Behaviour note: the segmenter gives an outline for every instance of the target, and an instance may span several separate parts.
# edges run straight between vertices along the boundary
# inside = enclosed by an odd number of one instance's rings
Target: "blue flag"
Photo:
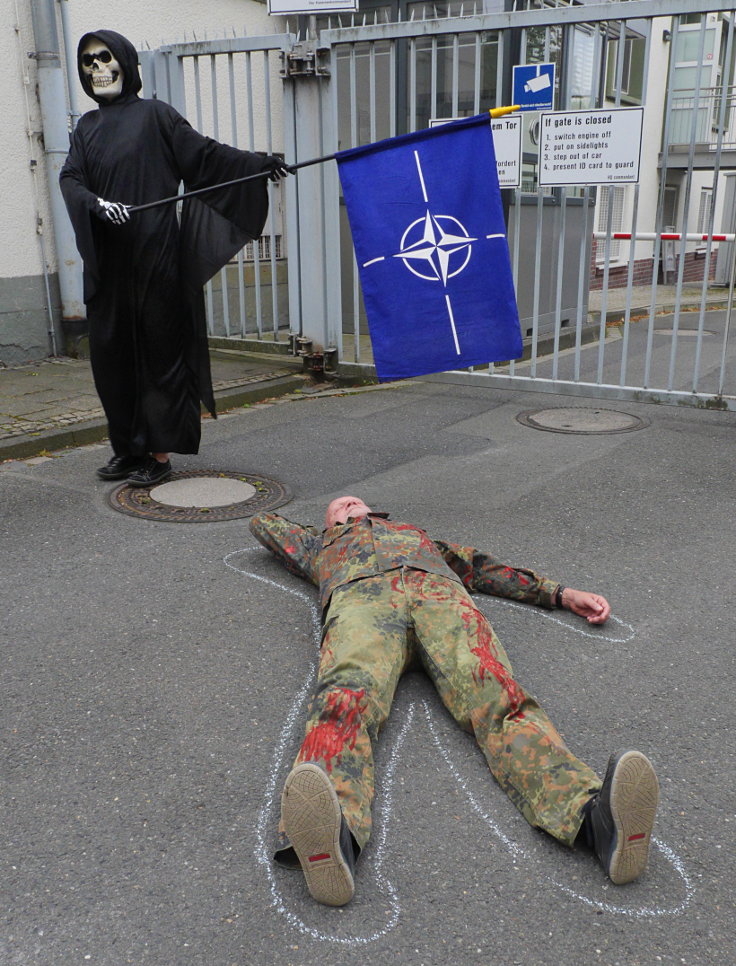
[[[380,380],[397,379],[518,358],[523,350],[500,195],[489,115],[485,114],[337,153],[339,171],[356,253],[377,372]]]

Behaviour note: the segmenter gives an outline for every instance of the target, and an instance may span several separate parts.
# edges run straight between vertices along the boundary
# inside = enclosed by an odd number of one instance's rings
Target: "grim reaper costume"
[[[101,204],[102,199],[130,207],[176,195],[181,181],[188,191],[274,169],[280,160],[263,154],[240,151],[199,134],[168,103],[138,97],[141,86],[136,49],[124,36],[106,29],[82,36],[78,49],[78,71],[83,88],[100,106],[82,116],[72,136],[70,151],[59,177],[84,266],[84,296],[89,324],[91,361],[95,384],[107,416],[114,463],[132,465],[149,453],[197,453],[200,439],[200,400],[215,415],[208,351],[202,287],[242,246],[262,233],[268,210],[266,177],[183,201],[180,221],[173,203],[126,216],[126,223],[114,223]],[[122,69],[122,88],[117,97],[98,93],[83,66],[82,52],[91,40],[108,48]]]

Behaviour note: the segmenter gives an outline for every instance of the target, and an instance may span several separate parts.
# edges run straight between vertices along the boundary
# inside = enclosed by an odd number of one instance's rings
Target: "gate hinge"
[[[330,47],[316,47],[312,41],[301,41],[295,43],[289,51],[281,53],[281,64],[280,74],[282,78],[305,76],[330,76],[329,61]]]
[[[306,337],[291,336],[291,348],[293,353],[303,358],[303,371],[318,381],[333,380],[338,377],[338,351],[336,346],[328,346],[325,350],[319,345],[315,345],[312,340]]]

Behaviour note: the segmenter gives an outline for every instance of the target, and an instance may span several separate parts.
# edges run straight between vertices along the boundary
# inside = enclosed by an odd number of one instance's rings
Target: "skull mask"
[[[82,69],[89,79],[92,87],[93,94],[97,97],[111,100],[117,97],[122,93],[124,77],[121,66],[109,48],[98,39],[91,37],[80,53]]]

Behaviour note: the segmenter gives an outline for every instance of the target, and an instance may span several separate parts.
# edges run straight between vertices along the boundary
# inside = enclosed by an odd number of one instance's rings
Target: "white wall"
[[[36,94],[36,63],[26,55],[35,48],[31,17],[31,3],[38,0],[0,0],[0,89],[3,93],[4,144],[0,160],[2,199],[0,206],[0,279],[39,275],[42,269],[36,226],[37,210],[44,221],[47,261],[51,272],[56,271],[56,257],[48,201],[46,174],[42,146],[38,136],[41,127],[39,106]],[[284,31],[285,19],[269,17],[264,4],[251,0],[120,0],[62,0],[66,7],[70,31],[69,43],[74,54],[79,37],[86,32],[104,28],[116,30],[129,38],[138,49],[187,40],[214,39],[225,36],[260,36]],[[81,113],[96,107],[95,102],[83,95],[76,74],[71,80],[77,92],[77,104]],[[30,165],[31,157],[38,160],[35,178]],[[28,140],[28,111],[34,137]]]
[[[3,149],[0,155],[0,181],[2,196],[0,207],[0,279],[36,275],[43,271],[36,228],[36,211],[41,211],[47,231],[52,235],[48,217],[48,198],[42,144],[39,137],[41,127],[40,112],[35,91],[36,79],[36,62],[26,56],[34,47],[29,0],[0,0],[0,87],[3,111]],[[46,238],[53,257],[53,237]],[[31,165],[32,158],[38,161],[35,176]],[[29,129],[34,135],[28,138]]]

